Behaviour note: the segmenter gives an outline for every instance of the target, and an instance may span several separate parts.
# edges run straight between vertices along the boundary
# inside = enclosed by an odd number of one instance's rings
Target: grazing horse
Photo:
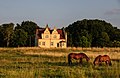
[[[85,54],[83,53],[71,53],[69,54],[68,55],[68,64],[71,65],[72,63],[72,59],[80,60],[79,61],[81,65],[82,63],[82,59],[85,58],[87,62],[91,59]]]
[[[104,56],[100,55],[96,57],[93,63],[95,65],[101,65],[102,62],[105,62],[107,64],[105,65],[110,65],[111,66],[112,65],[110,57],[107,55],[102,55]]]

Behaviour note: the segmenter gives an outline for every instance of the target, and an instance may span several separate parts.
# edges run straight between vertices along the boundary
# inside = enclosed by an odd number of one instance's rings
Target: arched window
[[[46,35],[45,38],[49,38],[49,35]]]
[[[57,38],[56,34],[55,36],[54,34],[53,38]]]

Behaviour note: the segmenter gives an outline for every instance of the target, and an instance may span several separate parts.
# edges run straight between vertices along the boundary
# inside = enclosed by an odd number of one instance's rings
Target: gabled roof
[[[36,31],[36,37],[39,39],[43,38],[42,37],[42,33],[44,33],[45,29],[46,28],[37,28]]]
[[[42,32],[43,34],[46,28],[37,28],[36,30],[36,34],[37,38],[42,39]],[[58,34],[60,34],[60,39],[65,39],[65,34],[62,29],[57,29]],[[49,27],[50,34],[52,34],[53,28],[52,31]]]
[[[65,39],[65,34],[62,29],[57,29],[58,34],[60,34],[60,39]]]

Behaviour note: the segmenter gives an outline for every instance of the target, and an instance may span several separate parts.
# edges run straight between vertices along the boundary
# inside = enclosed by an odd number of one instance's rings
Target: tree
[[[35,36],[37,25],[37,24],[31,21],[24,21],[26,22],[23,21],[21,25],[21,29],[22,29],[26,32],[27,32],[28,37],[27,38],[27,45],[25,46],[35,46]],[[19,26],[18,28],[20,28]]]
[[[8,23],[10,24],[3,24],[2,27],[2,32],[4,39],[3,37],[4,42],[4,46],[5,46],[9,47],[10,45],[10,41],[12,37],[13,33],[14,24],[12,23]]]
[[[25,30],[20,29],[16,29],[14,32],[13,39],[13,43],[12,41],[13,45],[13,46],[18,47],[25,46],[26,45],[27,37],[27,32],[23,31]]]
[[[112,43],[114,47],[120,47],[120,41],[118,41],[114,40]]]
[[[0,26],[0,47],[1,47],[5,46],[3,45],[4,43],[4,39],[2,26]]]
[[[118,28],[112,26],[111,24],[104,21],[105,20],[101,20],[95,19],[96,20],[91,20],[83,19],[85,20],[77,21],[71,24],[67,27],[65,29],[68,34],[69,32],[68,37],[68,41],[67,41],[69,46],[78,47],[80,47],[82,45],[80,40],[81,40],[82,37],[85,39],[84,37],[86,37],[87,40],[91,46],[92,47],[102,47],[109,46],[108,44],[114,41],[115,40],[120,41],[120,29],[116,29]]]
[[[88,41],[87,37],[83,36],[80,38],[80,47],[90,47],[91,45],[92,44]]]

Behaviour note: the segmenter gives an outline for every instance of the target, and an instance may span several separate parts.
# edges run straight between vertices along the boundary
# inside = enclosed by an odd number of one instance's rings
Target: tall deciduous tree
[[[12,23],[8,24],[3,24],[2,27],[2,32],[4,39],[3,37],[4,42],[4,46],[5,46],[9,47],[10,45],[10,41],[13,34],[13,32],[14,24]]]
[[[2,26],[0,26],[0,47],[3,47],[4,43],[4,39]]]
[[[27,40],[27,46],[35,46],[35,36],[37,25],[37,24],[31,21],[24,21],[26,22],[23,21],[21,25],[21,29],[22,29],[26,32],[27,32],[28,35]]]
[[[91,43],[89,42],[87,37],[83,36],[80,38],[80,47],[90,47],[91,45]]]
[[[14,32],[13,39],[13,43],[12,41],[13,45],[14,46],[18,47],[25,46],[26,45],[27,37],[27,32],[23,31],[25,30],[20,29],[16,29]]]
[[[88,41],[86,42],[85,43],[89,42],[87,43],[93,47],[103,47],[108,46],[110,45],[111,47],[111,43],[115,40],[120,41],[120,30],[115,27],[113,27],[110,23],[104,22],[106,21],[96,19],[94,20],[90,20],[84,19],[84,20],[73,22],[75,23],[71,24],[67,27],[66,28],[67,33],[69,33],[68,35],[68,39],[67,43],[68,41],[68,46],[71,46],[71,42],[74,47],[78,46],[76,47],[85,46],[83,45],[82,45],[83,43],[81,44],[82,39],[83,40]]]

